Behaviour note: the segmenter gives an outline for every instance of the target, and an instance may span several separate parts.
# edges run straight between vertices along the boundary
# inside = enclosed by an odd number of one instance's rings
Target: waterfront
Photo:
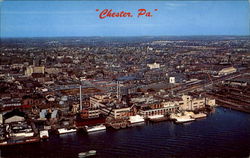
[[[96,157],[230,157],[248,157],[250,153],[250,116],[249,114],[219,107],[218,107],[215,112],[204,119],[181,125],[177,125],[171,122],[149,123],[136,127],[119,130],[108,130],[103,132],[86,135],[82,133],[74,133],[62,136],[57,136],[51,137],[49,141],[32,144],[20,145],[1,148],[2,157],[77,157],[79,152],[87,151],[93,149],[97,151]]]

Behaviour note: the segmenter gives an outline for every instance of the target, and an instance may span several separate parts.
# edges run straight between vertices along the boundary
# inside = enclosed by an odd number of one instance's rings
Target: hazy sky
[[[225,0],[221,1],[136,1],[36,1],[5,1],[1,2],[1,37],[34,37],[67,36],[136,36],[171,35],[249,35],[249,3],[247,0],[235,1],[228,1]],[[133,13],[134,18],[113,18],[99,19],[99,12],[95,9],[112,9],[115,11],[125,11]],[[137,18],[137,9],[144,8],[154,13],[152,18],[143,17]],[[152,11],[157,8],[159,11]]]

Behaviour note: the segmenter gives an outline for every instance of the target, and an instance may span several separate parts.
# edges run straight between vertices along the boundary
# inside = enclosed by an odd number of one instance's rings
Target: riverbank
[[[217,107],[215,112],[211,114],[205,119],[195,121],[191,123],[181,124],[175,124],[172,122],[167,121],[156,123],[151,123],[149,122],[141,126],[119,130],[110,130],[84,135],[81,133],[73,133],[61,136],[52,136],[49,141],[32,144],[20,145],[14,148],[7,147],[1,148],[2,157],[16,157],[18,152],[19,157],[69,157],[77,157],[80,152],[96,149],[97,153],[96,157],[223,157],[246,157],[249,155],[250,143],[250,115],[248,114],[220,107]]]

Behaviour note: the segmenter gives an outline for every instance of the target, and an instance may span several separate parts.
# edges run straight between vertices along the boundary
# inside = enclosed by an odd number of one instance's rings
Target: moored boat
[[[170,115],[170,119],[174,120],[176,124],[177,123],[184,123],[193,121],[196,119],[191,118],[191,113],[185,113],[183,114],[180,113],[176,114],[172,114]]]
[[[195,114],[191,116],[191,118],[196,119],[198,119],[205,118],[207,115],[203,113],[198,113],[200,114]]]
[[[41,130],[39,134],[41,139],[48,139],[49,138],[49,134],[48,130]]]
[[[98,125],[90,126],[85,126],[84,130],[88,133],[93,132],[99,131],[106,130],[106,126],[102,124]]]
[[[129,116],[129,120],[127,120],[131,123],[129,124],[134,124],[146,122],[145,121],[143,117],[139,115],[134,115],[136,116]]]
[[[10,134],[12,138],[13,137],[32,137],[34,134],[35,133],[31,131],[29,132],[24,132],[12,133]]]
[[[184,123],[194,121],[195,119],[189,117],[183,116],[179,117],[177,117],[175,123]]]
[[[39,142],[40,140],[40,138],[38,137],[27,137],[23,138],[13,138],[6,140],[0,142],[0,146],[7,146],[12,145],[25,144]]]
[[[59,130],[58,128],[58,133],[61,134],[65,134],[75,132],[78,130],[74,129],[70,129],[64,128],[60,128]]]

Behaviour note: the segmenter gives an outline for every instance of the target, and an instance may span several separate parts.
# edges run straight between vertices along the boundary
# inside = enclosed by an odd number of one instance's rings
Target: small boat
[[[196,119],[198,119],[205,118],[207,115],[203,113],[201,113],[197,114],[191,115],[191,118]]]
[[[96,150],[91,150],[87,152],[82,152],[77,155],[79,156],[77,157],[82,158],[90,156],[96,155]]]
[[[96,150],[91,150],[87,153],[91,156],[92,155],[96,155]]]
[[[106,126],[102,124],[98,125],[92,126],[85,126],[85,128],[84,128],[87,133],[92,132],[101,131],[102,130],[106,130]]]
[[[134,124],[146,122],[145,121],[143,117],[139,115],[134,115],[136,116],[129,116],[129,120],[130,124]]]
[[[182,117],[176,117],[176,119],[175,123],[184,123],[194,121],[195,119],[185,116],[180,116]]]
[[[3,146],[8,144],[8,142],[6,141],[2,141],[1,143],[0,141],[0,146]]]
[[[49,134],[48,130],[41,130],[39,134],[40,134],[40,138],[43,139],[48,139],[49,138]]]
[[[59,130],[58,128],[58,133],[61,134],[65,134],[75,132],[78,130],[74,129],[70,129],[64,128],[60,128]]]
[[[9,134],[13,137],[32,137],[34,134],[34,132],[30,131],[26,132],[22,132],[14,133]]]
[[[77,157],[82,158],[87,156],[87,152],[82,152],[77,155],[79,156]]]
[[[183,123],[190,122],[195,120],[195,119],[191,117],[196,114],[192,113],[194,112],[189,112],[185,111],[184,113],[180,113],[174,114],[174,113],[170,115],[170,119],[175,121],[175,123]]]

